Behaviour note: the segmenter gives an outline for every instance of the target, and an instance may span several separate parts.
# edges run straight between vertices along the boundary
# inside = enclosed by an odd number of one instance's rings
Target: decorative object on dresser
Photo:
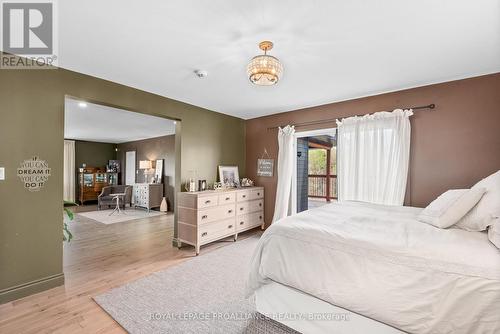
[[[220,166],[218,167],[219,171],[219,178],[221,183],[226,187],[238,187],[239,185],[239,173],[238,166]]]
[[[236,240],[239,233],[260,226],[263,230],[264,226],[264,191],[263,187],[251,187],[243,189],[211,190],[200,192],[184,192],[178,193],[178,217],[179,232],[178,237],[179,241],[195,246],[196,255],[198,255],[200,250],[200,246],[231,236]]]
[[[153,184],[145,183],[138,183],[133,185],[133,197],[134,207],[140,207],[145,208],[149,211],[150,209],[160,207],[163,197],[163,184],[159,184],[157,183]]]
[[[198,183],[198,191],[203,191],[207,190],[207,184],[206,180],[199,180]]]
[[[191,170],[189,171],[188,172],[189,176],[184,186],[185,186],[186,191],[191,192],[195,192],[196,190],[196,171],[192,170]]]
[[[254,185],[254,183],[251,179],[245,178],[244,177],[241,181],[241,186],[244,187],[250,187]]]
[[[118,181],[118,177],[117,173],[113,172],[106,172],[106,169],[102,168],[94,167],[83,167],[79,168],[78,179],[78,201],[82,204],[87,201],[96,200],[98,199],[98,196],[101,192],[103,187],[112,185],[116,185]]]
[[[154,178],[152,183],[162,183],[163,181],[163,159],[157,159],[156,162],[155,170],[154,174]]]

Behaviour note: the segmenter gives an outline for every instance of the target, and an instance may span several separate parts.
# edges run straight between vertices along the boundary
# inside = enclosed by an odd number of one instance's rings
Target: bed
[[[398,333],[402,331],[413,333],[500,333],[500,252],[488,239],[485,232],[469,232],[456,228],[440,229],[415,220],[421,208],[388,206],[354,202],[327,205],[286,218],[270,226],[263,235],[253,256],[247,284],[247,294],[256,296],[257,311],[303,333]],[[297,315],[306,313],[338,315],[333,320]],[[341,320],[343,314],[347,319]]]

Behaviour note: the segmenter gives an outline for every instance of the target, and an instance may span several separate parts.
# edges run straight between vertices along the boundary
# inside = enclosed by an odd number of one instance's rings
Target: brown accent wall
[[[136,151],[136,168],[137,172],[136,177],[136,182],[144,182],[144,170],[139,169],[139,160],[149,160],[154,161],[160,159],[164,159],[163,175],[164,195],[167,199],[169,211],[174,211],[175,179],[175,135],[169,135],[165,136],[118,144],[117,158],[121,161],[122,170],[121,177],[121,184],[125,184],[125,151]],[[149,178],[153,177],[149,174]]]
[[[435,103],[436,109],[429,111],[415,111],[415,115],[411,117],[412,131],[409,179],[405,204],[415,206],[425,206],[445,190],[452,188],[469,187],[482,178],[500,169],[500,73],[411,89],[369,97],[304,109],[248,120],[246,124],[246,174],[259,185],[265,187],[265,223],[270,224],[273,215],[277,178],[256,177],[257,160],[266,148],[272,158],[277,159],[277,129],[267,131],[268,127],[308,121],[345,117],[404,107],[424,105]],[[336,127],[334,122],[320,126],[296,128],[298,131]]]

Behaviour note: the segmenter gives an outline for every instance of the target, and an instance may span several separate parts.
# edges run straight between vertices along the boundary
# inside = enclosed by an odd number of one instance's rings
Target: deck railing
[[[328,175],[308,174],[308,197],[320,198],[324,198],[328,201],[332,199],[337,199],[336,187],[337,177],[336,175],[332,175],[326,176]],[[327,179],[329,179],[329,186],[327,186]]]

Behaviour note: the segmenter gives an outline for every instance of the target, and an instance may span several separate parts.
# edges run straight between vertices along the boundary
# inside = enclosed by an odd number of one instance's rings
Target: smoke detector
[[[202,79],[207,77],[208,76],[208,72],[203,70],[195,70],[194,72],[197,76],[198,78]]]

